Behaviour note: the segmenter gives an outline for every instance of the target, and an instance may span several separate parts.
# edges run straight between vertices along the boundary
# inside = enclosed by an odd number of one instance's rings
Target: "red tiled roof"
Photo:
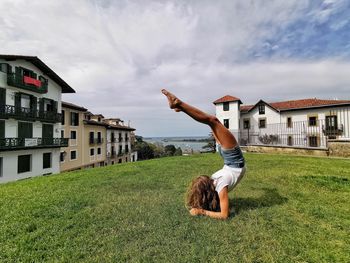
[[[225,102],[240,101],[238,102],[242,103],[240,99],[236,97],[228,95],[225,95],[225,96],[214,101],[213,104],[223,103]]]
[[[275,109],[281,111],[309,108],[326,106],[339,105],[346,104],[350,104],[350,100],[328,100],[313,98],[309,98],[311,99],[306,99],[294,100],[278,102],[266,103]],[[241,105],[240,108],[241,112],[248,112],[257,105]]]
[[[293,100],[279,102],[269,103],[271,106],[279,110],[288,110],[293,109],[308,108],[313,107],[326,106],[344,104],[350,104],[350,100],[328,100],[313,98],[309,99]]]

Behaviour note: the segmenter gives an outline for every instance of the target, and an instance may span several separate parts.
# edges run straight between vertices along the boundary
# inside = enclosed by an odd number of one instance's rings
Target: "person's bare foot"
[[[182,102],[181,101],[181,100],[176,97],[176,96],[164,89],[162,89],[161,92],[167,97],[169,104],[170,108],[175,110],[176,112],[180,112],[181,110],[180,106]]]

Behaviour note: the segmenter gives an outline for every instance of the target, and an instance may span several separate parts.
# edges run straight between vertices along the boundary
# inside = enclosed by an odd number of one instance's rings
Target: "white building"
[[[334,139],[350,140],[350,100],[326,100],[313,98],[309,99],[294,100],[268,103],[262,100],[253,105],[242,105],[241,99],[227,95],[213,102],[216,107],[216,116],[224,125],[232,131],[239,140],[241,144],[267,144],[303,147],[327,147],[327,140]]]
[[[111,118],[107,119],[104,119],[104,123],[108,124],[107,129],[107,161],[108,165],[112,165],[116,163],[129,162],[133,162],[137,161],[137,151],[134,151],[132,144],[135,140],[133,132],[135,129],[128,126],[123,125],[123,121],[117,118]]]
[[[0,55],[0,182],[6,182],[41,175],[59,173],[60,147],[68,145],[68,139],[62,138],[60,133],[61,111],[61,97],[62,93],[74,93],[75,91],[51,69],[38,58],[32,56]]]

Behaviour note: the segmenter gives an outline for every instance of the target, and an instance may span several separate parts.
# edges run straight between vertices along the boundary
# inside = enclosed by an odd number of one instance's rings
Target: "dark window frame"
[[[77,139],[77,131],[75,130],[71,130],[70,133],[70,139],[75,140]],[[71,135],[76,134],[73,136]]]
[[[70,153],[70,160],[76,160],[77,158],[77,151],[76,150],[72,150]],[[74,158],[72,158],[73,154],[74,152]]]
[[[313,127],[317,126],[318,117],[316,116],[309,116],[308,119],[308,125],[309,127]]]
[[[70,126],[79,126],[79,113],[75,112],[70,112]]]
[[[243,129],[250,129],[250,119],[244,119],[243,122]]]
[[[223,102],[223,111],[229,111],[230,109],[230,103],[228,102]]]
[[[259,110],[259,115],[261,115],[265,114],[265,105],[263,104],[259,104],[258,108]]]
[[[30,154],[26,154],[28,155],[18,155],[17,160],[17,173],[19,174],[29,172],[31,172],[32,168],[32,155]],[[28,168],[24,167],[24,162],[28,162]],[[27,160],[25,159],[28,158]],[[23,160],[20,160],[21,159]]]
[[[226,128],[229,129],[230,125],[229,123],[229,119],[223,119],[223,123]]]
[[[266,128],[267,124],[267,122],[266,118],[260,118],[258,121],[258,123],[259,129]],[[264,122],[263,126],[262,123],[262,122]]]
[[[52,153],[50,152],[46,152],[48,153],[43,153],[43,169],[53,168],[52,167]]]
[[[90,148],[90,156],[94,156],[95,154],[94,148]]]

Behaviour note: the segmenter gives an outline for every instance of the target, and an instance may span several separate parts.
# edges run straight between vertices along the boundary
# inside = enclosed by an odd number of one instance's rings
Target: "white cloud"
[[[131,121],[141,135],[206,134],[206,130],[180,114],[175,114],[166,108],[166,102],[158,90],[167,87],[194,104],[207,110],[213,112],[212,101],[226,94],[238,95],[245,103],[253,103],[260,98],[271,100],[311,97],[334,97],[344,98],[348,95],[349,71],[349,63],[329,58],[322,60],[291,60],[277,61],[262,57],[258,61],[253,61],[249,54],[256,50],[263,49],[278,51],[283,43],[275,44],[267,41],[278,33],[306,15],[314,17],[320,16],[322,21],[326,21],[333,11],[321,11],[329,8],[339,10],[339,6],[329,0],[324,4],[327,8],[315,8],[313,12],[308,11],[311,1],[301,0],[279,1],[248,1],[244,0],[230,1],[179,1],[120,1],[74,0],[46,1],[34,0],[29,3],[23,0],[1,0],[0,9],[5,11],[0,19],[0,39],[1,53],[37,55],[73,87],[78,93],[65,96],[66,100],[88,107],[92,112],[100,112],[107,116],[117,116]],[[342,27],[344,23],[339,20],[337,25]]]

